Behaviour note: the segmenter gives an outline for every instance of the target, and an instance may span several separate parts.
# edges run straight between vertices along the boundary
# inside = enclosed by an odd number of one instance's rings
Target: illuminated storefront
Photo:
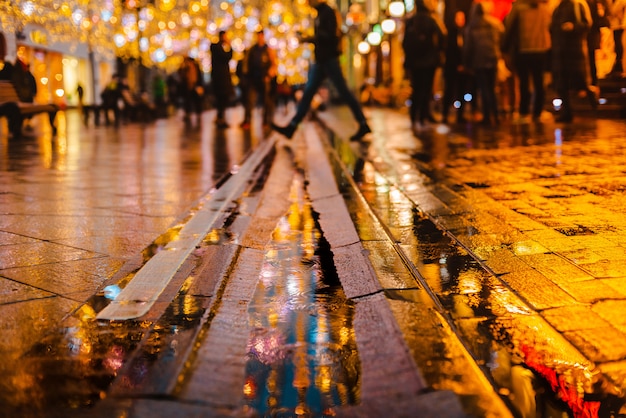
[[[99,92],[115,70],[115,61],[110,57],[90,57],[87,45],[80,43],[61,42],[54,39],[45,28],[38,25],[28,24],[17,34],[5,33],[7,46],[6,59],[13,62],[17,57],[27,64],[35,77],[37,84],[37,94],[34,100],[39,103],[53,102],[63,106],[76,106],[78,102],[77,87],[79,83],[82,87],[84,92],[84,103],[92,103],[99,98]],[[93,71],[91,63],[93,59],[94,64]]]

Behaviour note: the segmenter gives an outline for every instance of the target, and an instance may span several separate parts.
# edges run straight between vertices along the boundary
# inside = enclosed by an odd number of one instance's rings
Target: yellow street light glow
[[[365,41],[361,41],[357,46],[357,49],[359,53],[364,55],[369,53],[371,49],[370,45],[371,44]]]
[[[382,40],[381,34],[377,32],[371,32],[367,34],[367,42],[371,45],[376,46],[380,44]]]
[[[385,34],[391,34],[395,32],[396,28],[396,22],[392,19],[386,19],[381,22],[381,26],[382,30]]]
[[[403,1],[393,1],[389,4],[388,9],[390,17],[399,18],[403,16],[405,12],[405,8],[404,3]]]

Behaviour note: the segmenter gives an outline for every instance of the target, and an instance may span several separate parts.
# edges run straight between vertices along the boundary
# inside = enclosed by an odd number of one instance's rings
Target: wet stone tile
[[[28,285],[14,280],[11,280],[4,278],[8,276],[4,271],[0,271],[0,304],[9,304],[17,302],[51,297],[53,294],[42,289],[34,287]]]
[[[28,266],[74,260],[98,257],[99,255],[95,253],[54,243],[46,242],[35,242],[37,243],[20,244],[0,246],[0,269]]]
[[[557,284],[572,282],[589,280],[593,279],[593,276],[581,269],[581,268],[557,255],[553,254],[540,254],[536,255],[520,256],[522,260]]]
[[[590,274],[595,277],[601,278],[622,277],[626,272],[626,260],[608,260],[604,259],[594,263],[584,264],[580,264],[581,268]]]
[[[593,311],[612,325],[621,329],[626,329],[626,317],[623,312],[626,312],[626,300],[604,300],[596,303],[592,306]]]
[[[151,244],[157,236],[152,233],[146,233],[134,232],[129,235],[127,231],[125,235],[108,235],[98,236],[78,237],[67,239],[57,240],[54,242],[64,245],[83,249],[111,257],[119,258],[128,257],[129,254],[140,252]]]
[[[571,306],[545,310],[540,313],[554,328],[561,332],[576,331],[598,328],[603,328],[610,325],[591,309],[591,305],[575,305]]]
[[[0,355],[7,358],[20,355],[42,339],[44,335],[56,326],[74,309],[78,306],[77,302],[68,299],[57,297],[48,297],[40,299],[33,299],[17,303],[6,304],[0,305],[0,331],[4,337],[0,341]]]
[[[31,238],[7,232],[0,231],[0,246],[5,245],[17,244],[26,243],[33,243],[38,242],[38,240]]]
[[[604,283],[599,279],[593,279],[584,281],[559,283],[559,286],[580,303],[592,303],[608,299],[621,298],[626,298],[626,297],[623,291],[617,291],[612,287]]]
[[[535,270],[531,269],[518,272],[512,272],[508,274],[504,274],[500,278],[518,294],[523,295],[524,300],[528,302],[534,310],[540,310],[571,305],[575,304],[575,300],[563,290],[556,285],[548,278]]]
[[[381,285],[385,289],[400,289],[415,288],[419,286],[415,278],[409,272],[396,251],[389,242],[373,241],[363,243],[364,248],[369,251],[369,259],[376,272]]]
[[[596,362],[603,362],[620,360],[626,357],[626,334],[610,326],[601,328],[589,329],[578,331],[565,332],[564,336],[590,360]]]

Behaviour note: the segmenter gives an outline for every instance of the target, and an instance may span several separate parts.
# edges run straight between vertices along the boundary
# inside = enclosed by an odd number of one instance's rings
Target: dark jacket
[[[338,14],[332,7],[325,3],[320,3],[315,7],[317,11],[317,16],[314,23],[314,36],[312,40],[315,47],[315,57],[317,62],[324,62],[336,58],[341,55],[341,31]]]
[[[588,10],[581,0],[562,0],[553,12],[550,27],[550,31],[552,43],[552,68],[556,75],[565,71],[575,74],[579,78],[585,79],[587,66],[585,42],[591,24]],[[563,30],[562,25],[566,22],[572,22],[574,26],[573,30],[569,31]]]
[[[226,50],[222,42],[211,44],[210,48],[212,59],[212,85],[215,95],[224,98],[230,98],[234,93],[234,89],[231,77],[229,62],[232,58],[233,53],[231,49]]]
[[[465,66],[470,69],[487,69],[496,68],[498,60],[501,55],[500,47],[501,37],[504,31],[504,26],[501,22],[494,18],[485,14],[482,3],[478,3],[473,6],[468,24],[466,28],[465,44],[463,53]]]
[[[435,19],[430,11],[425,9],[418,9],[415,14],[407,18],[405,25],[405,30],[402,44],[405,55],[405,60],[404,65],[406,69],[437,67],[441,64],[441,59],[445,46],[445,34],[440,23]]]
[[[465,44],[464,38],[465,34],[464,27],[459,27],[452,21],[448,28],[445,51],[445,70],[449,72],[456,72],[459,66],[463,65],[462,58],[463,45]]]

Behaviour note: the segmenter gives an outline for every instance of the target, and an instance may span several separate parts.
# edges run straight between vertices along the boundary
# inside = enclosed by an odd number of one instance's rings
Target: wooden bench
[[[20,138],[24,120],[41,113],[48,113],[50,124],[52,128],[53,134],[56,134],[55,118],[59,109],[57,105],[53,104],[38,104],[21,102],[18,97],[17,93],[12,83],[8,81],[0,81],[0,117],[5,116],[8,121],[9,131],[13,138]]]

